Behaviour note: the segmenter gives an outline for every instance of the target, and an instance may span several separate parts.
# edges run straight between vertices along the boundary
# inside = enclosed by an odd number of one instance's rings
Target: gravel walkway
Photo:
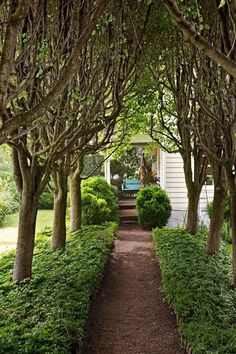
[[[181,345],[176,326],[176,320],[164,298],[161,286],[161,275],[159,266],[154,253],[150,235],[150,232],[144,231],[138,225],[127,224],[120,227],[114,251],[108,264],[100,290],[93,300],[90,311],[86,338],[83,353],[85,354],[186,354],[185,349]]]

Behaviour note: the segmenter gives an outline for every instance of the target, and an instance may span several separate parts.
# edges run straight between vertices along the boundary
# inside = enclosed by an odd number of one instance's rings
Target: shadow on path
[[[142,230],[138,225],[120,225],[114,250],[107,266],[100,290],[93,300],[89,315],[88,325],[83,354],[180,354],[186,354],[185,348],[182,348],[176,326],[176,320],[164,298],[161,286],[161,275],[159,266],[153,250],[151,239],[150,232]]]

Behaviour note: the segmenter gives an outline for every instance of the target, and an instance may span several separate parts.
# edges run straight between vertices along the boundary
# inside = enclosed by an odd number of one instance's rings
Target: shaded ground
[[[164,302],[164,298],[161,288],[161,273],[153,250],[150,233],[139,228],[139,226],[130,224],[131,225],[122,225],[119,230],[118,237],[111,259],[107,267],[103,281],[99,292],[94,299],[90,311],[87,333],[83,354],[182,354],[186,354],[185,349],[181,347],[180,339],[177,332],[175,316],[172,314],[168,304]]]

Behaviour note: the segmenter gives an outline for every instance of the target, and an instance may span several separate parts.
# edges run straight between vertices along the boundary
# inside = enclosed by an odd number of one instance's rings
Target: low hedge
[[[87,317],[91,296],[98,286],[101,280],[105,264],[109,256],[114,235],[115,227],[113,223],[106,226],[93,226],[87,227],[72,235],[66,250],[53,251],[49,249],[51,230],[42,232],[37,239],[33,267],[33,279],[17,285],[12,283],[12,271],[14,255],[13,251],[0,259],[0,353],[17,354],[26,353],[36,354],[43,353],[70,354],[72,348],[79,345],[83,336],[84,325]]]
[[[232,289],[231,282],[232,277],[231,270],[232,267],[230,254],[227,251],[224,243],[222,244],[218,255],[212,256],[207,256],[205,250],[206,239],[207,239],[206,231],[202,231],[195,235],[190,235],[186,230],[180,229],[156,229],[153,236],[155,248],[159,256],[163,279],[163,284],[167,299],[181,319],[179,326],[182,334],[192,349],[193,354],[201,354],[205,353],[214,354],[236,354],[236,291]]]

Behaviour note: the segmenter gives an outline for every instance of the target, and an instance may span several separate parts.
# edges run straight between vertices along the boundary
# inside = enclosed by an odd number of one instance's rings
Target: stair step
[[[134,209],[135,209],[135,205],[119,205],[119,208],[117,209],[121,210]]]
[[[136,209],[121,209],[123,210],[118,210],[117,213],[118,217],[122,218],[125,217],[125,218],[132,217],[137,217],[137,213]]]
[[[136,205],[136,200],[134,199],[123,199],[118,201],[118,205],[121,207],[134,206]]]
[[[134,199],[121,199],[117,202],[121,205],[132,205],[136,203],[136,200]]]

